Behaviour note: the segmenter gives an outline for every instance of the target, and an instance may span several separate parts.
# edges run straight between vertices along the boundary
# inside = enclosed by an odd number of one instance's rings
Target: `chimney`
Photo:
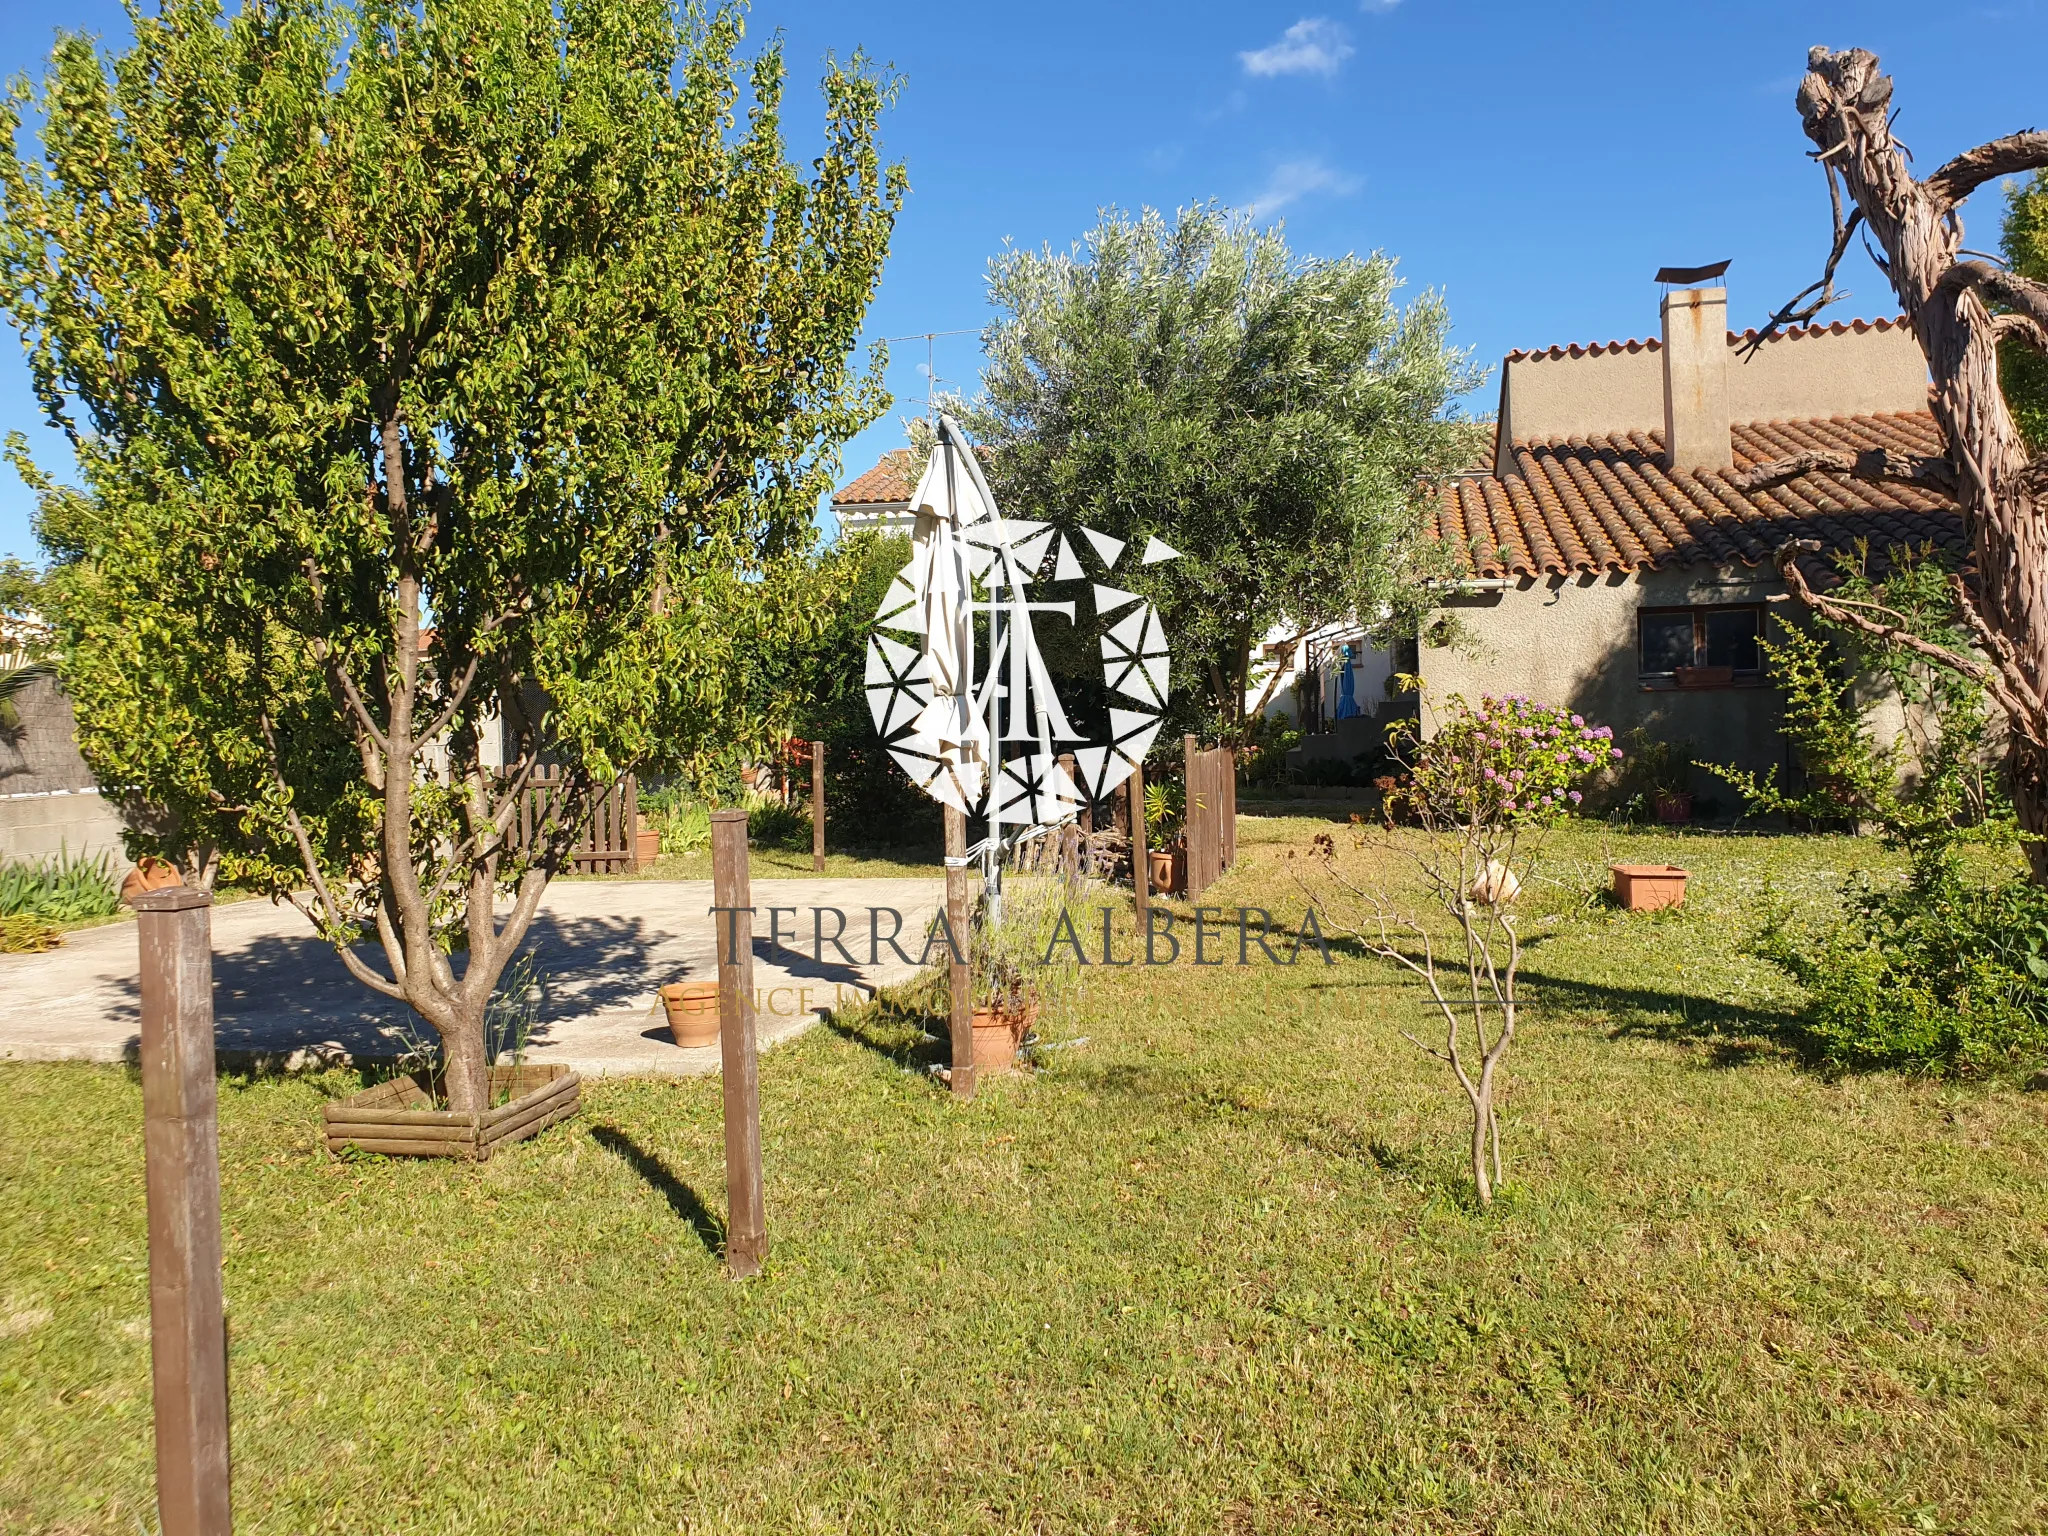
[[[1725,287],[1683,289],[1667,292],[1662,302],[1666,466],[1673,470],[1725,470],[1733,467],[1727,378],[1726,293]]]

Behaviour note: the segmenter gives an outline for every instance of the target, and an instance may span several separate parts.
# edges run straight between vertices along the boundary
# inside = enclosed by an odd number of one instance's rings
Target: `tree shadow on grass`
[[[1607,1023],[1610,1038],[1639,1038],[1705,1045],[1709,1062],[1718,1067],[1736,1067],[1788,1056],[1809,1068],[1823,1064],[1805,1023],[1796,1013],[1663,989],[1607,985],[1525,971],[1519,977],[1532,1000],[1547,1011],[1587,1016]]]
[[[688,1223],[709,1254],[715,1259],[722,1257],[725,1239],[724,1225],[689,1185],[677,1177],[660,1158],[644,1149],[629,1134],[607,1125],[598,1125],[591,1129],[592,1139],[627,1162],[648,1185],[662,1195],[676,1215]]]
[[[829,1031],[907,1071],[918,1072],[950,1061],[950,1021],[944,984],[920,981],[885,989],[859,1004],[821,1011],[821,1021]]]

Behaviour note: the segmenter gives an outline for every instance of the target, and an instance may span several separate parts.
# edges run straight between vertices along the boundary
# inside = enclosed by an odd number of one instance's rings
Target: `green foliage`
[[[347,898],[328,935],[346,945],[364,913],[391,910],[409,947],[465,910],[475,927],[510,881],[546,877],[565,854],[567,828],[530,865],[504,848],[479,743],[487,721],[505,722],[510,763],[545,759],[564,768],[566,811],[629,769],[654,777],[769,745],[793,706],[752,686],[750,659],[816,627],[806,548],[841,445],[887,403],[877,374],[848,367],[905,185],[875,150],[889,87],[859,61],[825,68],[823,150],[805,172],[782,148],[784,65],[778,44],[742,60],[739,10],[676,12],[662,0],[296,0],[223,14],[214,0],[167,0],[127,54],[104,59],[84,36],[61,37],[39,96],[18,85],[0,121],[0,296],[23,335],[40,403],[73,440],[85,488],[67,492],[14,457],[43,495],[40,534],[60,562],[47,585],[84,753],[102,782],[130,787],[143,848],[203,870],[223,850],[280,889],[321,875]],[[16,158],[30,108],[41,112],[42,162]]]
[[[1287,777],[1289,752],[1302,744],[1305,735],[1286,716],[1262,715],[1246,720],[1245,745],[1239,756],[1238,771],[1245,785],[1277,785]]]
[[[1957,1076],[2024,1075],[2048,1063],[2048,894],[2019,879],[1987,885],[1970,882],[1951,864],[1943,863],[1882,888],[1859,876],[1845,888],[1846,917],[1814,940],[1796,935],[1779,920],[1766,927],[1757,951],[1806,989],[1801,1032],[1816,1054],[1833,1065],[1853,1069],[1894,1068]]]
[[[662,854],[692,854],[709,848],[711,834],[710,809],[694,797],[686,786],[679,783],[641,792],[639,799],[640,810],[657,830]]]
[[[1775,812],[1821,824],[1866,823],[1928,870],[1950,864],[1962,845],[2017,846],[2017,824],[1995,773],[1997,727],[1981,686],[1951,669],[1932,665],[1901,645],[1878,645],[1860,633],[1823,625],[1789,629],[1761,643],[1774,681],[1784,697],[1783,727],[1805,773],[1805,788],[1784,788],[1775,769],[1762,776],[1728,767],[1703,764],[1739,790],[1754,812]],[[1966,654],[1972,645],[1940,561],[1931,549],[1900,556],[1889,575],[1872,580],[1861,557],[1847,566],[1839,597],[1888,610],[1910,633]],[[1888,686],[1904,709],[1905,729],[1887,746],[1879,746],[1864,721],[1848,678],[1871,677]]]
[[[825,740],[828,839],[835,848],[937,845],[942,838],[941,807],[910,784],[877,735],[863,688],[866,648],[876,612],[890,582],[912,556],[911,540],[905,535],[862,531],[841,538],[818,555],[816,583],[832,596],[814,639],[787,647],[767,664],[766,673],[797,704],[792,732],[804,741]]]
[[[1609,727],[1588,725],[1580,715],[1519,696],[1483,696],[1477,709],[1454,694],[1443,702],[1437,733],[1423,740],[1417,722],[1403,720],[1389,734],[1399,758],[1409,767],[1408,799],[1433,826],[1485,828],[1551,826],[1572,813],[1585,797],[1577,785],[1622,756]]]
[[[748,813],[748,841],[755,847],[808,851],[812,845],[812,820],[808,808],[801,803],[786,803],[776,795],[758,794],[747,795],[744,806]]]
[[[1400,309],[1394,261],[1380,254],[1327,260],[1294,257],[1280,233],[1211,205],[1197,205],[1168,220],[1149,208],[1136,218],[1109,210],[1073,252],[1007,250],[990,263],[990,296],[1000,315],[988,334],[982,396],[964,418],[993,450],[992,488],[1014,515],[1091,526],[1130,541],[1158,535],[1183,558],[1129,572],[1126,584],[1156,602],[1175,649],[1173,717],[1195,729],[1204,707],[1229,732],[1241,729],[1251,648],[1276,623],[1304,630],[1343,614],[1403,611],[1409,573],[1424,551],[1417,534],[1425,481],[1469,458],[1469,431],[1450,415],[1450,402],[1480,378],[1448,343],[1449,312],[1434,291]],[[1075,637],[1084,656],[1095,644],[1087,631]]]
[[[2048,896],[2004,867],[1988,880],[1970,872],[1964,850],[1976,845],[2010,857],[2020,842],[2015,816],[1995,774],[1998,729],[1981,687],[1950,669],[1930,665],[1906,648],[1822,624],[1763,642],[1772,677],[1784,696],[1784,729],[1805,772],[1805,788],[1783,788],[1776,778],[1706,764],[1744,794],[1752,811],[1774,811],[1819,825],[1867,826],[1909,859],[1903,880],[1880,885],[1855,877],[1842,888],[1840,920],[1816,933],[1796,931],[1775,916],[1762,933],[1757,951],[1806,989],[1799,1028],[1821,1058],[1844,1068],[1894,1067],[1964,1076],[2038,1064],[2048,1052]],[[1906,630],[1957,652],[1972,649],[1944,567],[1931,550],[1900,558],[1888,574],[1873,581],[1860,558],[1848,566],[1839,596],[1886,611]],[[1865,723],[1848,678],[1871,677],[1887,686],[1904,708],[1905,730],[1881,748]]]
[[[1166,846],[1181,834],[1185,821],[1185,784],[1181,779],[1149,778],[1143,787],[1148,846],[1158,848]]]
[[[0,914],[0,953],[38,953],[58,947],[62,941],[61,932],[41,918],[25,913]]]
[[[2012,186],[2002,233],[2002,252],[2017,274],[2039,281],[2048,281],[2048,172],[2037,171],[2029,180]],[[2005,342],[2000,351],[2001,383],[2006,402],[2034,454],[2048,453],[2048,359],[2016,339]]]
[[[72,922],[112,916],[120,910],[119,885],[113,874],[110,856],[104,853],[92,859],[66,852],[38,861],[0,863],[0,916],[26,915],[54,922]]]
[[[44,660],[48,638],[47,626],[41,618],[42,588],[39,574],[24,562],[12,557],[0,559],[0,732],[19,729],[21,722],[15,698],[35,680],[53,674],[50,664]]]

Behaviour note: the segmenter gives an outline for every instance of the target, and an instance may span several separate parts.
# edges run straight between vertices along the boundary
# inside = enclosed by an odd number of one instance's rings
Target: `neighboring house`
[[[1513,353],[1504,362],[1492,472],[1456,477],[1434,508],[1434,529],[1467,573],[1447,588],[1440,607],[1455,623],[1426,625],[1419,652],[1426,731],[1447,696],[1516,693],[1567,706],[1622,736],[1639,726],[1658,739],[1690,742],[1698,757],[1759,770],[1787,762],[1776,693],[1758,644],[1783,613],[1769,603],[1785,591],[1772,557],[1789,540],[1815,540],[1825,553],[1801,561],[1816,587],[1839,580],[1834,558],[1867,545],[1872,555],[1930,544],[1958,560],[1965,548],[1960,512],[1951,500],[1923,490],[1812,472],[1768,491],[1738,492],[1731,474],[1808,449],[1939,454],[1943,442],[1928,409],[1925,360],[1902,321],[1858,321],[1784,331],[1743,360],[1737,351],[1755,337],[1725,332],[1725,289],[1671,290],[1662,303],[1662,338]]]
[[[864,530],[913,532],[916,521],[909,504],[915,488],[910,476],[914,456],[906,448],[884,454],[873,468],[833,494],[832,507],[843,532],[850,533]]]

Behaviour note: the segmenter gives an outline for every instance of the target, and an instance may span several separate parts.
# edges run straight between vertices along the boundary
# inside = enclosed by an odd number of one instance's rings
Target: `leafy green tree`
[[[2048,453],[2048,357],[2015,337],[2000,346],[2001,385],[2010,411],[2034,454]],[[2028,181],[2014,185],[2003,227],[2003,253],[2015,274],[2040,282],[2048,280],[2048,172],[2036,172]]]
[[[826,68],[824,149],[806,175],[784,155],[780,49],[741,59],[742,13],[677,13],[651,0],[251,0],[227,18],[216,0],[167,0],[117,58],[76,36],[61,38],[39,94],[13,86],[0,161],[0,295],[23,334],[41,403],[77,450],[84,490],[60,491],[14,446],[16,462],[44,494],[41,533],[57,559],[50,605],[86,755],[103,783],[130,786],[138,842],[210,882],[223,861],[301,902],[359,981],[416,1009],[441,1035],[456,1109],[486,1101],[484,1012],[592,798],[625,771],[665,772],[729,743],[768,739],[775,725],[733,665],[755,645],[814,623],[800,576],[814,509],[843,443],[887,403],[875,373],[848,367],[904,188],[875,145],[890,87],[859,60]],[[566,787],[534,840],[518,845],[508,829],[540,764],[560,767]],[[44,119],[40,162],[15,149],[30,104]]]
[[[1278,226],[1265,230],[1212,204],[1182,210],[1171,225],[1159,212],[1107,212],[1073,252],[1008,250],[990,263],[989,294],[1001,316],[987,331],[983,395],[966,419],[993,451],[991,482],[1008,511],[1070,527],[1080,522],[1129,541],[1157,535],[1183,558],[1133,571],[1127,585],[1156,601],[1176,649],[1176,691],[1195,681],[1224,732],[1242,733],[1253,646],[1276,624],[1303,634],[1351,612],[1371,624],[1407,604],[1408,577],[1426,555],[1418,537],[1426,481],[1458,466],[1470,452],[1469,426],[1452,416],[1451,401],[1481,378],[1448,343],[1449,311],[1433,291],[1400,308],[1395,262],[1382,254],[1326,260],[1292,256]]]

